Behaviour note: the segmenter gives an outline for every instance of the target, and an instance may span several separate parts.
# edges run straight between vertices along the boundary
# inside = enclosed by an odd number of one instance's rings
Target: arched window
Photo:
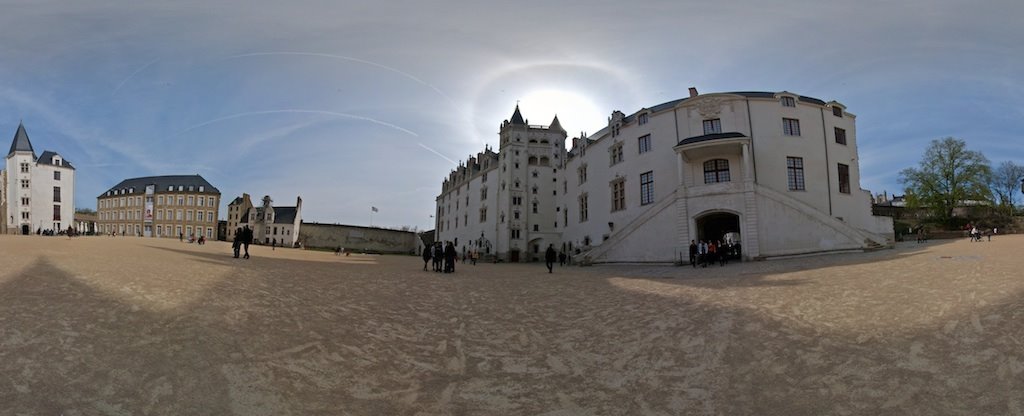
[[[528,159],[528,164],[531,165],[537,165],[538,163],[538,158],[535,156],[530,156]]]
[[[539,161],[539,164],[542,166],[548,166],[550,163],[550,159],[546,157],[541,157]]]
[[[730,182],[729,164],[727,159],[714,159],[704,162],[704,176],[705,184],[724,182]]]

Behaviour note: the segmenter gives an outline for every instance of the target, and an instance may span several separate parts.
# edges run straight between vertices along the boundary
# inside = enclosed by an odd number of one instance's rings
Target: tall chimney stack
[[[696,88],[694,87],[689,87],[689,97],[692,98],[697,96],[698,94],[698,92]]]

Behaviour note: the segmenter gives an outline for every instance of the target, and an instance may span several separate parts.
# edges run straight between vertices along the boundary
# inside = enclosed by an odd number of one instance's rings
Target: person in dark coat
[[[442,268],[444,255],[444,250],[441,242],[437,242],[434,244],[433,261],[433,267],[435,272],[442,272]]]
[[[425,246],[423,249],[422,258],[424,262],[423,271],[427,271],[428,270],[427,266],[430,261],[432,257],[433,246]]]
[[[695,240],[691,240],[691,243],[689,247],[689,260],[693,268],[695,268],[697,263],[698,253],[698,247]]]
[[[240,226],[235,231],[232,245],[233,253],[233,258],[239,258],[240,253],[240,249],[243,236],[243,230]]]
[[[454,272],[455,265],[457,254],[454,244],[452,242],[448,242],[444,250],[444,273],[450,273]]]
[[[546,266],[550,272],[548,273],[553,273],[553,269],[554,263],[557,259],[557,254],[552,244],[550,244],[545,253],[545,258]]]
[[[560,265],[561,266],[565,266],[567,258],[565,251],[560,251],[558,254],[558,258]]]
[[[249,247],[253,240],[253,231],[246,225],[242,232],[242,243],[244,247],[244,258],[249,260],[250,256],[249,251]]]

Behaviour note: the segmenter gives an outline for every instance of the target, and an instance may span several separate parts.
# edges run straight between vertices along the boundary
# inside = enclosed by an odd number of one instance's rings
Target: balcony
[[[714,133],[691,137],[680,140],[674,148],[681,156],[687,160],[694,160],[703,159],[714,156],[728,155],[729,154],[741,155],[743,145],[749,145],[751,139],[742,133],[736,132],[728,132],[724,133]]]

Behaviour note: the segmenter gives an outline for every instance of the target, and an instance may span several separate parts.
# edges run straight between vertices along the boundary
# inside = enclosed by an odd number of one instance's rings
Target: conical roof
[[[35,153],[24,127],[20,122],[16,132],[9,152],[8,157],[18,151],[24,151],[31,152],[35,158]]]
[[[526,123],[520,112],[520,110],[518,104],[517,104],[513,115],[511,119],[510,120],[511,124],[514,124],[525,125]]]
[[[556,114],[549,127],[550,130],[565,131],[563,127],[561,126],[558,118]]]

